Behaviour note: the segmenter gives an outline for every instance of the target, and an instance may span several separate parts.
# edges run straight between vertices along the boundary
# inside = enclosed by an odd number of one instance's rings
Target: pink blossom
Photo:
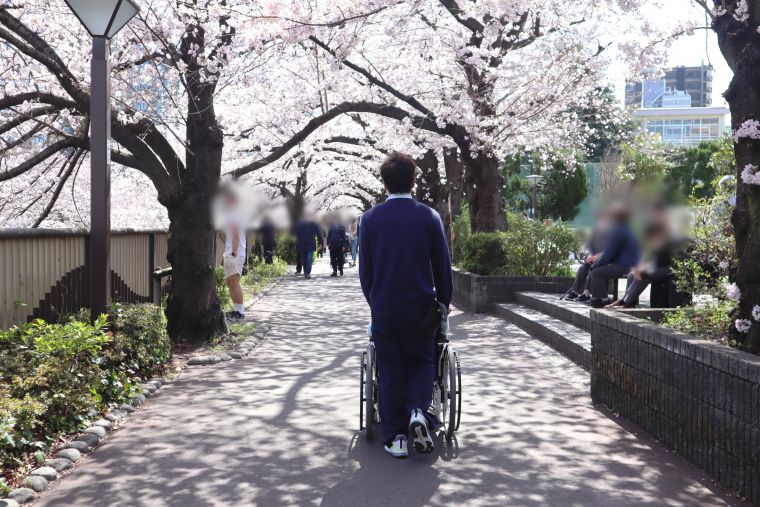
[[[752,316],[756,321],[760,321],[760,305],[755,305],[752,310]]]
[[[741,333],[746,333],[750,330],[752,326],[752,322],[750,320],[746,319],[737,319],[735,322],[735,329]]]
[[[751,164],[747,164],[744,168],[741,174],[742,181],[746,184],[760,185],[760,173],[757,166]]]
[[[736,143],[742,138],[756,139],[760,139],[760,121],[751,119],[744,122],[739,128],[734,131],[733,138]]]
[[[741,298],[741,291],[736,283],[732,283],[727,286],[727,297],[737,302],[739,302]]]

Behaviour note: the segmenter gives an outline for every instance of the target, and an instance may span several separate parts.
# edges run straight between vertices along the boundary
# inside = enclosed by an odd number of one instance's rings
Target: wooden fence
[[[89,306],[89,244],[89,236],[87,231],[31,229],[0,229],[0,330],[36,318],[54,321],[61,316]],[[163,277],[159,286],[154,283],[153,272],[170,266],[167,260],[168,232],[159,230],[145,231],[121,230],[112,232],[111,251],[112,301],[130,303],[160,301],[170,282],[170,277]],[[219,237],[215,249],[216,263],[220,265],[224,246]],[[255,234],[248,233],[248,253],[255,243]]]

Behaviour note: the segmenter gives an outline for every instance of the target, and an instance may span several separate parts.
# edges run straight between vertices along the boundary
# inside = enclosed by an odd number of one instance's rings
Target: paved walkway
[[[359,353],[365,342],[367,313],[354,268],[342,279],[330,279],[323,259],[311,281],[289,277],[253,308],[257,317],[271,322],[273,330],[266,342],[248,359],[186,370],[178,381],[165,387],[100,448],[88,456],[71,476],[55,482],[39,505],[88,507],[113,506],[275,506],[286,505],[363,506],[482,505],[505,506],[558,506],[731,505],[731,501],[692,467],[646,438],[634,436],[621,423],[590,405],[587,373],[513,326],[495,317],[457,313],[453,318],[456,343],[463,362],[464,413],[457,442],[448,448],[439,441],[434,455],[397,461],[385,455],[377,441],[369,443],[357,432]]]

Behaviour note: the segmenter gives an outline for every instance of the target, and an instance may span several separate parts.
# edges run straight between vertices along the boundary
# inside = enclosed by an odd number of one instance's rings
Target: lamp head
[[[532,187],[534,187],[538,185],[544,178],[544,176],[540,175],[530,175],[526,176],[527,181],[528,180]]]
[[[110,39],[128,23],[139,11],[139,6],[132,0],[64,0],[69,7],[89,33],[94,37],[102,37]]]

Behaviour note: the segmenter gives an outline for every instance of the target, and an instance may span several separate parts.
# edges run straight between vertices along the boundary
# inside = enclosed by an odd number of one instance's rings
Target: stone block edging
[[[102,444],[107,437],[114,429],[114,425],[122,422],[149,397],[153,397],[165,383],[164,378],[156,377],[140,385],[141,393],[132,399],[129,404],[124,404],[106,413],[103,418],[96,421],[86,428],[45,461],[44,465],[32,470],[30,474],[21,481],[21,487],[14,489],[4,498],[0,498],[0,507],[13,507],[34,501],[38,493],[45,491],[51,482],[62,476],[66,471],[71,469],[81,460],[83,456]]]
[[[242,359],[248,356],[254,348],[255,348],[264,340],[271,330],[271,326],[267,323],[259,323],[256,330],[234,350],[229,352],[222,352],[206,354],[201,354],[193,356],[186,362],[187,366],[200,366],[211,365],[229,361]]]

